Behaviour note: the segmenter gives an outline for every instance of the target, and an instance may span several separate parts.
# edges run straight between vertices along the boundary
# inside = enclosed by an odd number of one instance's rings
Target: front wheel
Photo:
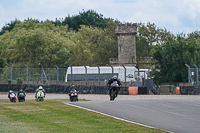
[[[73,99],[70,95],[70,101],[73,102]]]
[[[114,101],[116,94],[116,92],[114,91],[112,91],[110,97],[111,102],[113,100]]]
[[[36,100],[39,101],[43,101],[43,99],[44,98],[40,97]]]
[[[75,97],[73,97],[73,101],[75,102],[79,100],[78,99],[75,95]]]
[[[13,98],[13,102],[16,102],[16,100],[17,99]]]

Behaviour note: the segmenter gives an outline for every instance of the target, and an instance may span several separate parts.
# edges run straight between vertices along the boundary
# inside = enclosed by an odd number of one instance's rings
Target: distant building
[[[136,39],[135,37],[137,33],[137,24],[135,23],[133,24],[120,24],[115,26],[115,32],[117,36],[118,40],[118,58],[111,58],[109,59],[110,65],[117,66],[122,66],[120,65],[129,66],[135,66],[136,64]]]

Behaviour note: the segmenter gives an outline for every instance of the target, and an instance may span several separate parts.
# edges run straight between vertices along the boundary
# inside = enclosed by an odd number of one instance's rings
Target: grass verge
[[[15,132],[26,133],[53,133],[57,132],[62,133],[66,133],[70,132],[77,133],[118,133],[147,133],[162,133],[166,132],[156,129],[149,128],[126,122],[122,121],[109,117],[96,113],[88,111],[67,105],[60,102],[69,102],[69,100],[63,99],[48,99],[42,102],[36,102],[33,100],[27,100],[24,102],[10,103],[9,100],[0,99],[0,132],[3,133]]]

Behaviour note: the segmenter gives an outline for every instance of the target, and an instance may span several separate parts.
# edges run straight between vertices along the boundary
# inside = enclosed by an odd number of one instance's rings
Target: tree
[[[74,41],[74,45],[75,44],[71,50],[70,59],[69,57],[68,64],[73,65],[87,65],[91,66],[102,65],[108,65],[109,63],[109,58],[113,57],[113,58],[117,56],[117,46],[116,35],[114,34],[109,34],[114,32],[114,26],[113,24],[109,24],[111,28],[107,28],[104,30],[100,28],[91,27],[82,25],[78,32],[74,34],[73,38],[70,38]]]
[[[11,31],[14,27],[16,24],[20,22],[19,20],[15,19],[15,21],[10,21],[12,22],[8,23],[4,26],[3,27],[1,30],[0,35],[4,34],[6,31]]]
[[[66,18],[62,21],[62,25],[66,25],[67,23],[68,27],[68,30],[73,30],[78,31],[79,28],[81,28],[81,25],[92,26],[92,27],[96,27],[104,29],[107,27],[107,22],[111,21],[115,21],[112,19],[108,18],[104,18],[102,14],[99,14],[93,10],[84,11],[83,9],[83,12],[81,12],[77,15],[70,17],[71,16],[65,17]],[[55,24],[58,22],[54,22]]]
[[[4,67],[6,64],[6,57],[5,59],[6,52],[5,52],[7,48],[5,44],[1,41],[0,42],[0,68],[4,68]]]
[[[167,42],[162,45],[157,44],[159,45],[154,46],[153,58],[157,61],[154,63],[154,67],[155,65],[154,71],[151,72],[151,76],[154,77],[154,81],[159,84],[165,82],[170,83],[175,85],[180,82],[186,82],[187,80],[187,68],[184,64],[192,65],[194,64],[199,65],[199,60],[200,56],[199,51],[200,53],[200,43],[199,43],[194,39],[192,39],[188,40],[178,35],[175,39],[171,37],[168,37]]]
[[[188,39],[199,39],[200,37],[200,31],[195,31],[193,32],[188,34],[187,40]]]
[[[168,36],[173,36],[170,32],[165,29],[158,28],[154,23],[152,25],[149,21],[146,25],[142,23],[138,23],[138,33],[136,37],[136,53],[138,58],[141,57],[150,57],[152,56],[152,52],[151,50],[153,49],[153,45],[158,44],[160,45],[166,42]]]
[[[49,67],[54,65],[55,64],[62,66],[66,61],[69,57],[70,51],[68,50],[71,44],[70,40],[65,37],[66,36],[66,32],[67,26],[57,27],[55,27],[52,23],[48,21],[43,23],[38,23],[28,20],[30,21],[24,21],[26,22],[16,24],[14,28],[11,32],[4,33],[0,38],[0,40],[3,44],[7,46],[6,50],[7,54],[3,56],[7,59],[8,63],[21,65],[25,64],[30,65],[35,65],[41,63]]]

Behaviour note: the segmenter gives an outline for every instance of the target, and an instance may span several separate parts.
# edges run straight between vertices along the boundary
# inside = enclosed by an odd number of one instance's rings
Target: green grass
[[[16,103],[10,103],[9,100],[0,99],[0,133],[7,133],[11,132],[18,133],[66,133],[70,132],[75,133],[164,133],[164,131],[159,130],[145,127],[130,123],[119,120],[93,112],[63,104],[62,102],[70,102],[66,99],[46,100],[42,102],[37,102],[33,100],[26,100],[26,102]]]

